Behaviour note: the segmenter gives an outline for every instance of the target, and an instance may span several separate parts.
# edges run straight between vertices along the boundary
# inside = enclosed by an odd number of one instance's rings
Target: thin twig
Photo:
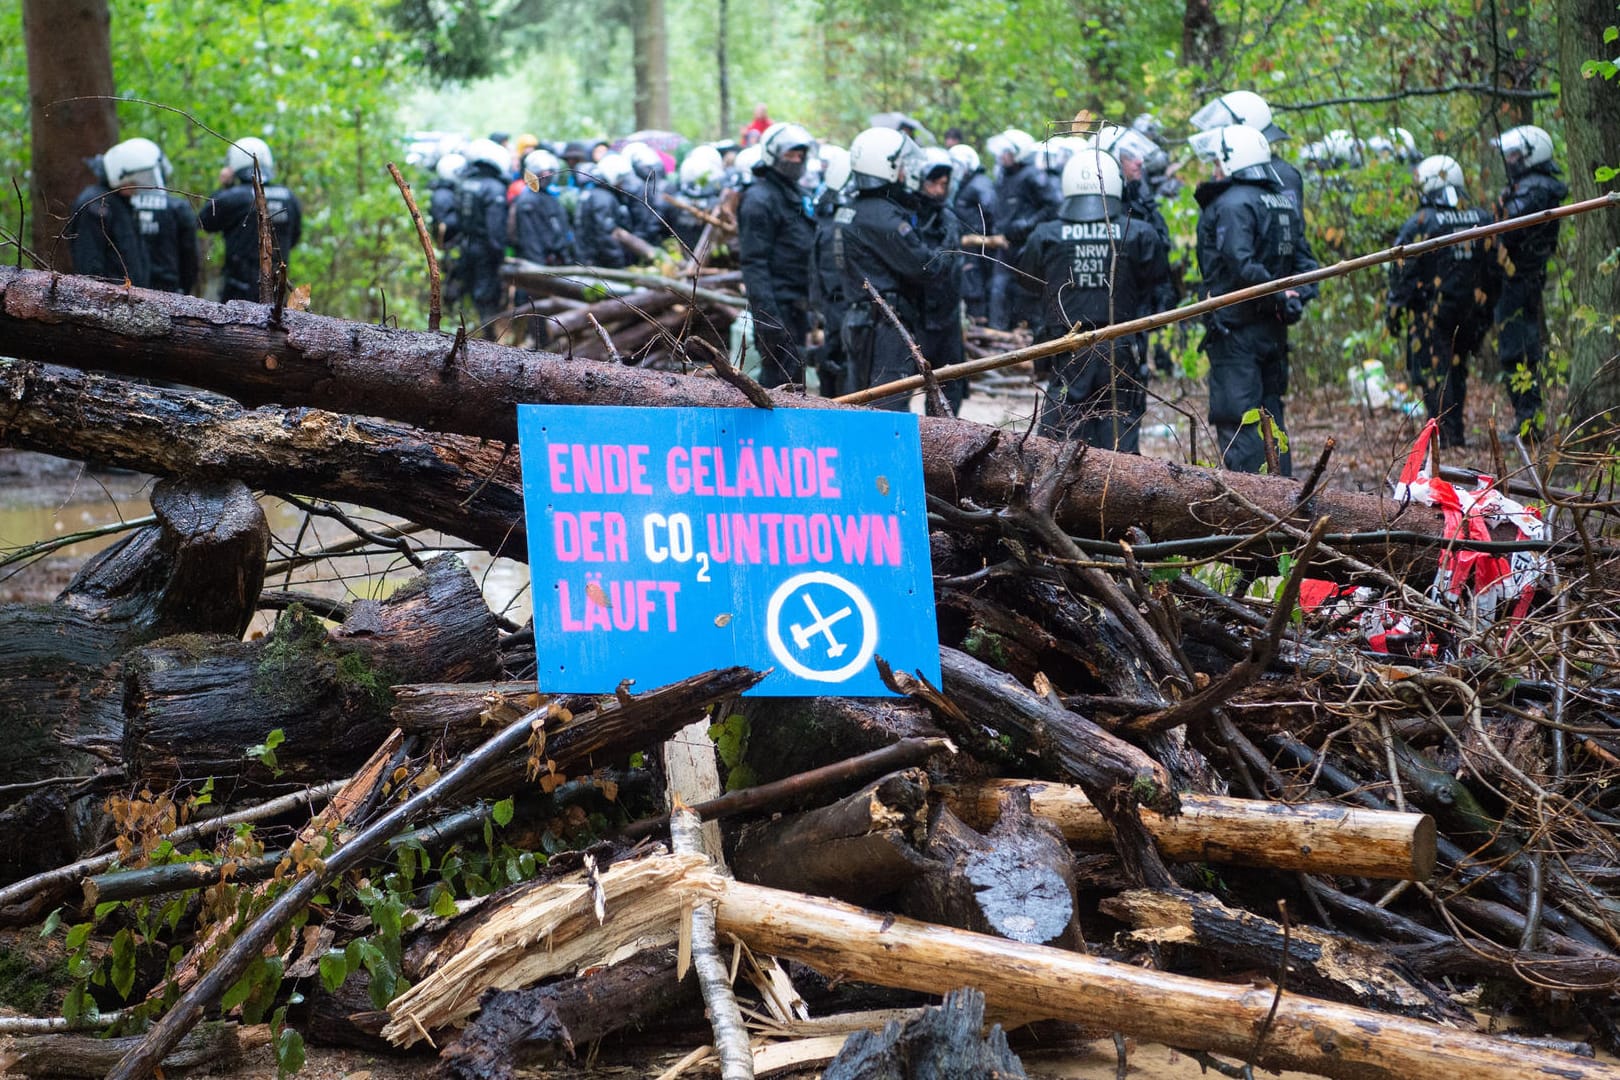
[[[907,345],[923,381],[926,414],[932,417],[942,417],[951,415],[929,361],[923,354],[911,334],[902,323],[891,306],[868,280],[863,280],[863,286],[884,315],[895,328]]]
[[[401,193],[413,222],[427,262],[430,282],[429,331],[438,331],[441,320],[441,278],[433,242],[408,184],[395,164],[389,161],[387,168]]]
[[[1275,993],[1268,1013],[1256,1035],[1255,1041],[1246,1059],[1252,1062],[1258,1058],[1274,1021],[1285,989],[1288,970],[1290,941],[1291,937],[1291,921],[1287,905],[1287,900],[1283,899],[1277,901],[1283,933],[1282,950],[1278,965]]]
[[[765,409],[774,409],[774,403],[766,389],[745,373],[734,367],[725,352],[704,338],[697,336],[688,339],[689,343],[701,344],[709,353],[711,365],[719,378],[738,389],[754,406]]]
[[[624,359],[614,344],[611,338],[606,330],[592,313],[587,312],[586,317],[605,346],[612,361],[617,364],[624,364]]]

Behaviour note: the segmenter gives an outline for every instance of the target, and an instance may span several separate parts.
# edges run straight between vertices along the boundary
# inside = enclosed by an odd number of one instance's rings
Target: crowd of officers
[[[271,282],[301,238],[302,215],[299,201],[286,186],[275,182],[275,167],[269,147],[259,138],[247,137],[230,144],[219,177],[219,189],[194,210],[191,200],[169,189],[174,173],[160,146],[149,139],[138,137],[122,141],[85,163],[94,178],[77,196],[64,234],[76,273],[139,287],[195,295],[200,283],[198,229],[221,235],[225,251],[220,300],[260,300],[264,263],[260,249],[260,202],[269,218],[272,244],[268,262]]]
[[[770,123],[748,141],[692,147],[681,160],[640,140],[542,145],[534,136],[480,138],[436,157],[429,215],[450,262],[448,296],[467,300],[489,321],[511,306],[499,271],[508,253],[537,264],[621,268],[672,237],[691,252],[727,193],[736,192],[737,249],[764,385],[802,384],[809,366],[829,397],[917,375],[917,350],[937,369],[961,361],[968,321],[1003,330],[1026,324],[1040,342],[1175,307],[1181,291],[1171,264],[1171,234],[1157,203],[1180,190],[1156,119],[1142,115],[1127,128],[1110,124],[1043,140],[1011,128],[986,141],[988,164],[952,129],[941,147],[921,147],[903,126],[868,128],[845,148],[819,142],[798,123]],[[275,265],[299,242],[299,202],[275,178],[269,148],[255,138],[231,144],[219,191],[194,215],[188,201],[165,190],[168,164],[154,143],[133,138],[92,162],[98,178],[74,206],[73,255],[79,272],[187,293],[196,288],[196,227],[223,234],[226,248],[223,300],[260,298],[259,191],[271,217]],[[1463,445],[1467,361],[1494,322],[1517,422],[1532,435],[1540,422],[1544,284],[1558,233],[1554,222],[1440,250],[1392,265],[1387,322],[1404,340],[1409,368],[1445,445]],[[1259,95],[1236,90],[1196,111],[1188,145],[1212,174],[1197,186],[1196,257],[1203,296],[1215,297],[1317,268],[1305,229],[1306,178],[1272,150],[1286,136]],[[1317,292],[1307,285],[1217,310],[1202,319],[1209,370],[1209,417],[1228,469],[1258,472],[1267,461],[1266,424],[1276,432],[1280,472],[1291,472],[1285,429],[1290,330]],[[1336,131],[1300,155],[1318,183],[1363,152],[1413,163],[1420,206],[1398,233],[1403,244],[1549,208],[1565,198],[1546,131],[1525,125],[1498,136],[1509,180],[1494,212],[1467,204],[1461,167],[1447,155],[1419,158],[1412,136],[1400,128],[1364,144]],[[1139,333],[1062,354],[1051,360],[1039,420],[1042,434],[1137,453],[1151,365],[1147,337]],[[959,409],[966,380],[945,383],[949,406]],[[906,409],[908,395],[894,395],[879,406]]]

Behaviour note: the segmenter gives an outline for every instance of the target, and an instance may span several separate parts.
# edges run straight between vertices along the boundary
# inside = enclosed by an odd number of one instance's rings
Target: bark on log
[[[431,559],[422,573],[383,601],[357,601],[345,623],[329,631],[311,615],[284,614],[270,638],[250,643],[220,641],[200,649],[195,641],[153,644],[130,655],[123,758],[131,776],[162,784],[188,777],[262,776],[263,767],[243,753],[273,729],[282,728],[286,739],[276,751],[280,782],[315,782],[348,774],[392,729],[390,687],[396,683],[492,677],[496,672],[497,625],[466,565],[452,554]]]
[[[949,993],[940,1007],[931,1007],[903,1025],[892,1020],[881,1033],[864,1031],[853,1034],[822,1075],[822,1080],[898,1080],[921,1075],[934,1080],[1019,1080],[1027,1075],[1018,1057],[1011,1050],[1000,1024],[983,1033],[985,1007],[984,994],[966,987]]]
[[[740,702],[740,712],[750,721],[746,760],[759,783],[773,782],[839,761],[846,756],[871,752],[908,738],[934,738],[943,734],[922,706],[903,699],[817,698],[750,698]]]
[[[965,932],[738,882],[722,883],[717,907],[720,930],[738,935],[752,949],[800,961],[828,975],[932,992],[946,986],[972,986],[983,991],[989,1004],[1025,1017],[1052,1016],[1176,1046],[1233,1055],[1270,1070],[1296,1069],[1345,1080],[1403,1080],[1463,1076],[1473,1080],[1517,1080],[1537,1076],[1576,1080],[1620,1080],[1619,1066],[1298,995],[1283,994],[1267,1025],[1274,998],[1272,989],[1230,985],[1157,972],[1070,952]],[[1267,1037],[1255,1046],[1262,1027]]]
[[[480,1010],[461,1035],[440,1052],[440,1073],[461,1080],[508,1080],[519,1066],[527,1068],[566,1057],[574,1058],[578,1048],[628,1026],[639,1024],[673,1007],[697,1000],[695,982],[676,979],[676,956],[673,949],[648,950],[610,967],[597,969],[578,977],[519,991],[488,990],[479,1002]]]
[[[515,716],[536,708],[542,703],[534,681],[524,681],[412,684],[401,684],[393,687],[395,703],[391,712],[392,721],[405,733],[431,739],[443,739],[449,752],[481,742],[490,716]]]
[[[1166,817],[1144,809],[1142,819],[1162,855],[1171,861],[1220,863],[1322,874],[1427,881],[1437,860],[1435,822],[1429,815],[1355,808],[1333,803],[1279,803],[1182,792],[1180,814]],[[979,828],[995,822],[1002,794],[1009,789],[1027,791],[1034,814],[1055,824],[1069,841],[1090,846],[1109,845],[1112,835],[1104,818],[1077,786],[1020,780],[998,780],[960,785],[943,791],[954,811]]]
[[[900,910],[914,918],[1031,943],[1067,948],[1075,945],[1074,858],[1055,828],[1031,816],[1027,796],[1010,791],[999,819],[990,834],[982,835],[960,821],[943,802],[930,812],[928,838],[923,854],[936,861],[937,867],[903,891]]]
[[[1180,889],[1176,890],[1130,890],[1101,901],[1100,912],[1135,928],[1134,939],[1171,947],[1185,946],[1234,959],[1267,978],[1276,979],[1287,940],[1287,992],[1301,992],[1326,999],[1370,1006],[1378,1011],[1458,1025],[1474,1026],[1467,1012],[1449,1001],[1445,994],[1422,980],[1382,949],[1308,926],[1291,926],[1286,934],[1280,922],[1228,907],[1209,897]]]
[[[927,813],[928,776],[920,769],[909,769],[889,775],[833,804],[806,813],[759,823],[743,830],[731,863],[740,880],[871,905],[935,866],[920,850]]]
[[[237,479],[253,486],[287,490],[363,504],[479,544],[490,552],[526,561],[527,549],[518,457],[512,447],[462,437],[433,435],[403,425],[303,409],[244,409],[217,396],[149,387],[63,368],[0,359],[0,444],[164,476]]]
[[[0,784],[92,774],[115,757],[123,736],[121,655],[133,647],[167,634],[187,632],[240,635],[250,621],[264,570],[270,534],[263,513],[247,488],[235,480],[192,483],[159,481],[150,497],[157,523],[131,533],[88,561],[49,606],[0,606],[0,734],[11,752],[0,758]],[[95,818],[75,802],[73,784],[36,790],[18,800],[0,800],[0,881],[8,881],[73,860]]]
[[[268,306],[238,302],[228,305],[43,272],[0,268],[0,354],[202,386],[228,394],[247,404],[309,405],[344,413],[387,416],[419,427],[511,441],[516,438],[516,405],[522,402],[612,405],[744,406],[741,394],[723,383],[652,371],[611,369],[473,340],[454,350],[448,335],[392,330],[288,310],[273,324]],[[1331,490],[1316,492],[1307,508],[1296,508],[1301,487],[1292,479],[1234,474],[1094,450],[1057,509],[1057,522],[1072,533],[1114,537],[1136,524],[1158,540],[1249,530],[1258,523],[1226,495],[1225,484],[1268,512],[1281,517],[1327,514],[1334,532],[1383,529],[1392,522],[1439,538],[1440,514],[1378,497]],[[964,496],[981,505],[1004,505],[1027,478],[1051,473],[1059,445],[1042,438],[1010,439],[983,425],[932,417],[922,423],[925,474],[929,492],[953,501]],[[1434,551],[1393,544],[1387,551],[1362,556],[1420,577],[1433,573]],[[781,404],[813,408],[838,407],[825,400],[779,390]]]
[[[53,1034],[16,1039],[9,1054],[0,1054],[0,1072],[33,1077],[96,1078],[104,1077],[123,1055],[142,1041],[140,1034],[108,1039],[76,1034]],[[246,1027],[228,1021],[205,1024],[188,1033],[160,1064],[170,1076],[187,1070],[228,1071],[240,1065],[243,1051],[268,1044],[270,1037],[268,1025]]]
[[[1012,737],[1018,748],[1039,758],[1048,767],[1076,780],[1111,824],[1117,850],[1132,881],[1158,886],[1173,883],[1141,822],[1139,806],[1174,814],[1177,804],[1173,786],[1165,769],[1141,750],[1112,735],[1087,720],[1033,693],[1012,678],[952,648],[940,649],[945,693],[971,717]]]

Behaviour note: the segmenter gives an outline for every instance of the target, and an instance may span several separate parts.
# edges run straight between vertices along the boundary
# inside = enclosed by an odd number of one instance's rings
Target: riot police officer
[[[1251,91],[1233,91],[1216,98],[1194,113],[1190,122],[1199,132],[1207,132],[1226,125],[1240,125],[1252,128],[1264,135],[1269,146],[1287,139],[1288,135],[1274,123],[1271,108],[1261,96]],[[1271,169],[1297,209],[1303,213],[1305,207],[1303,178],[1298,169],[1284,159],[1272,155]]]
[[[803,382],[805,340],[809,330],[809,295],[812,247],[815,234],[813,202],[799,184],[815,142],[806,129],[794,123],[774,123],[765,130],[758,143],[759,160],[752,170],[755,181],[742,193],[738,214],[739,259],[762,364],[760,383],[767,387]]]
[[[1231,125],[1202,132],[1191,140],[1193,149],[1215,168],[1215,179],[1201,183],[1194,193],[1201,210],[1197,228],[1197,254],[1205,295],[1212,297],[1317,268],[1305,235],[1303,217],[1273,171],[1269,143],[1257,128]],[[1209,412],[1227,470],[1258,473],[1267,458],[1258,420],[1260,409],[1268,413],[1277,432],[1285,434],[1284,401],[1288,380],[1288,327],[1302,319],[1305,303],[1317,294],[1314,284],[1216,311],[1207,316],[1204,346],[1209,358]],[[1283,448],[1278,456],[1281,474],[1291,475],[1291,455]]]
[[[471,298],[481,320],[488,321],[504,309],[504,287],[499,274],[508,241],[508,212],[506,193],[509,154],[504,147],[488,138],[471,142],[464,151],[467,162],[456,188],[456,225],[460,241],[460,260],[454,272],[459,280],[463,296]]]
[[[1545,333],[1543,301],[1547,263],[1556,250],[1559,222],[1553,221],[1505,233],[1497,241],[1502,277],[1495,310],[1499,360],[1506,377],[1518,429],[1533,436],[1539,435],[1542,425],[1541,366]],[[1560,204],[1568,194],[1568,187],[1558,179],[1551,136],[1539,126],[1527,125],[1508,130],[1492,142],[1502,152],[1509,182],[1499,198],[1498,217],[1504,219],[1536,213]]]
[[[566,265],[573,262],[574,254],[571,230],[566,213],[557,197],[550,189],[551,182],[562,170],[561,162],[549,151],[540,147],[529,152],[524,159],[525,185],[512,202],[510,209],[512,249],[518,258],[545,265]]]
[[[155,161],[156,185],[138,187],[129,194],[130,207],[135,211],[137,227],[146,246],[150,263],[150,288],[191,295],[198,283],[197,217],[189,201],[166,189],[171,175],[169,163],[158,146],[149,140],[140,138],[125,141],[120,147],[134,148],[143,160]]]
[[[197,220],[205,231],[221,233],[225,244],[225,264],[221,300],[260,300],[259,214],[254,186],[255,171],[263,191],[272,237],[272,275],[276,266],[286,261],[301,237],[301,207],[296,197],[284,184],[274,183],[275,165],[269,148],[260,138],[246,137],[230,145],[220,179],[224,186],[204,203]]]
[[[856,189],[850,205],[837,211],[834,218],[834,254],[850,304],[845,323],[845,340],[850,371],[849,388],[859,390],[915,374],[918,368],[902,333],[879,308],[866,288],[867,282],[882,296],[907,331],[915,337],[922,320],[925,293],[935,268],[935,252],[926,245],[917,227],[917,201],[912,188],[923,164],[923,153],[913,140],[892,128],[870,128],[860,133],[850,145],[852,178]],[[897,396],[878,403],[879,408],[906,410],[906,397]]]
[[[151,260],[131,199],[137,192],[159,186],[159,157],[156,146],[145,139],[122,142],[86,162],[96,180],[77,195],[65,235],[70,242],[70,251],[75,273],[143,288],[151,286]]]
[[[1064,168],[1061,189],[1064,199],[1057,219],[1039,225],[1027,240],[1020,265],[1020,283],[1042,292],[1040,340],[1052,340],[1075,329],[1089,330],[1134,318],[1168,272],[1166,247],[1151,223],[1130,214],[1125,201],[1122,170],[1116,159],[1099,148],[1079,149]],[[1090,445],[1132,453],[1139,452],[1139,426],[1147,403],[1140,343],[1135,338],[1115,339],[1056,358],[1041,410],[1040,429],[1045,436],[1080,439]]]
[[[1441,447],[1466,446],[1464,414],[1468,356],[1479,346],[1489,314],[1484,300],[1492,290],[1483,240],[1436,250],[1391,266],[1387,316],[1392,332],[1397,332],[1403,319],[1409,325],[1405,351],[1412,383],[1420,387],[1428,416],[1438,420]],[[1484,208],[1464,206],[1462,167],[1450,156],[1438,155],[1423,159],[1414,172],[1420,195],[1420,208],[1402,226],[1395,244],[1404,245],[1488,224],[1492,217]]]
[[[1040,180],[1036,177],[1024,178],[1025,173],[1038,172],[1025,163],[1025,156],[1035,145],[1033,137],[1019,129],[1010,128],[988,139],[986,146],[997,171],[994,189],[998,228],[1006,240],[1006,245],[990,268],[988,304],[989,326],[1001,330],[1011,329],[1022,313],[1019,308],[1023,293],[1012,283],[1023,237],[1016,244],[1007,232],[1008,223],[1026,216],[1024,201]]]
[[[982,168],[980,157],[971,145],[961,142],[950,147],[949,153],[957,169],[953,206],[964,232],[984,236],[995,235],[997,222],[994,184]],[[992,261],[986,248],[975,244],[964,251],[962,270],[962,294],[968,316],[978,322],[986,322],[988,317],[989,278]]]
[[[932,280],[924,292],[920,327],[915,341],[932,368],[942,368],[962,362],[965,353],[963,331],[963,255],[961,244],[963,225],[954,208],[951,189],[956,166],[949,152],[939,146],[924,149],[923,161],[917,175],[918,230],[926,246],[934,253],[929,268]],[[943,383],[942,392],[953,414],[958,413],[969,386],[964,378]]]
[[[843,341],[843,325],[849,302],[845,294],[842,276],[834,256],[835,218],[838,210],[848,205],[846,190],[851,174],[849,150],[841,147],[823,144],[818,151],[822,164],[823,187],[815,201],[815,231],[812,248],[809,304],[812,314],[820,323],[821,339],[812,349],[810,355],[817,374],[821,394],[830,398],[854,388],[845,385],[847,356]]]

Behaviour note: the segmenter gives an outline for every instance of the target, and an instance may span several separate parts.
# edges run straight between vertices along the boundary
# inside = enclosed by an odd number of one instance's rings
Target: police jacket
[[[923,294],[922,325],[931,330],[942,330],[960,322],[961,315],[963,256],[961,248],[963,225],[950,202],[920,197],[917,215],[917,230],[932,253],[927,269],[930,277]]]
[[[456,182],[439,178],[434,183],[431,190],[429,208],[429,217],[433,235],[436,241],[446,247],[458,241],[455,210],[456,200]]]
[[[925,292],[935,271],[934,251],[927,245],[917,227],[916,216],[905,192],[891,184],[857,193],[848,206],[840,208],[834,216],[834,256],[839,268],[852,316],[857,314],[874,322],[871,300],[864,283],[868,283],[891,304],[900,320],[910,326],[917,326],[923,311]]]
[[[994,183],[980,168],[963,180],[956,194],[954,208],[965,232],[988,236],[995,234],[997,222],[996,191]]]
[[[221,233],[225,243],[225,296],[257,296],[259,277],[259,218],[252,182],[240,182],[218,191],[205,202],[198,214],[198,222],[205,231]],[[272,234],[272,267],[288,259],[288,254],[301,238],[301,210],[298,200],[285,185],[271,183],[263,188]]]
[[[1152,228],[1159,241],[1163,254],[1162,269],[1143,291],[1140,300],[1139,314],[1146,315],[1174,307],[1178,298],[1167,256],[1172,248],[1172,240],[1168,224],[1158,206],[1158,200],[1153,188],[1142,180],[1132,180],[1124,185],[1124,202],[1127,216]]]
[[[525,186],[514,200],[511,207],[511,245],[518,258],[546,265],[567,265],[573,261],[572,232],[565,212],[559,200],[547,190],[535,191]]]
[[[841,321],[846,300],[842,276],[834,255],[835,215],[840,208],[847,206],[847,200],[837,191],[829,188],[820,195],[815,205],[815,231],[812,244],[810,292],[809,299],[811,308],[824,314],[829,325],[835,326]]]
[[[1478,303],[1477,294],[1490,292],[1488,276],[1492,270],[1486,259],[1483,240],[1429,252],[1391,265],[1388,301],[1391,307],[1419,311],[1429,310],[1438,300],[1455,305]],[[1490,223],[1491,215],[1482,208],[1452,207],[1426,202],[1402,225],[1395,242],[1399,246],[1450,234]]]
[[[628,227],[628,215],[615,190],[592,181],[586,184],[578,204],[574,235],[575,245],[579,258],[584,265],[612,268],[622,268],[628,265],[628,258],[621,244],[613,235],[615,229]]]
[[[1230,178],[1202,183],[1194,193],[1201,209],[1197,230],[1197,254],[1205,296],[1215,296],[1317,268],[1304,232],[1303,216],[1280,186],[1272,182]],[[1214,312],[1217,327],[1286,319],[1289,308],[1284,298],[1278,294]],[[1315,285],[1298,288],[1301,301],[1317,296]]]
[[[506,183],[492,166],[479,162],[470,166],[468,172],[457,183],[455,194],[455,214],[464,256],[469,259],[487,260],[493,255],[496,261],[503,255],[508,242],[507,225]]]
[[[1508,280],[1523,278],[1533,283],[1544,280],[1547,263],[1556,249],[1559,222],[1554,221],[1502,234],[1497,240],[1507,257],[1503,269]],[[1505,219],[1539,212],[1560,204],[1568,196],[1568,187],[1553,175],[1551,163],[1545,163],[1510,181],[1500,197],[1498,218]]]
[[[1277,176],[1282,186],[1284,194],[1292,197],[1295,208],[1303,214],[1305,206],[1304,191],[1304,178],[1298,169],[1289,162],[1279,157],[1274,156],[1271,163],[1272,169]]]
[[[1168,274],[1167,252],[1151,224],[1129,214],[1121,199],[1092,195],[1067,198],[1058,218],[1038,225],[1026,243],[1019,264],[1018,284],[1028,290],[1042,292],[1042,327],[1048,336],[1066,332],[1075,324],[1092,328],[1134,319],[1159,280]]]
[[[629,224],[629,231],[650,244],[656,245],[672,234],[668,224],[669,210],[664,200],[663,187],[657,177],[644,178],[635,176],[625,182],[624,188]]]
[[[797,186],[771,169],[757,169],[754,182],[742,192],[738,214],[739,260],[750,308],[758,315],[772,316],[795,304],[806,305],[809,295],[810,265],[815,233],[812,204]]]
[[[99,183],[85,188],[76,198],[70,220],[71,254],[75,273],[99,278],[121,284],[127,279],[131,285],[145,288],[151,285],[150,261],[146,245],[139,231],[136,214],[127,199]]]
[[[1041,168],[1027,164],[1020,164],[1007,170],[996,190],[996,202],[1001,231],[1009,243],[1009,256],[1014,255],[1037,225],[1055,217],[1062,201],[1060,189],[1056,181]]]
[[[138,228],[147,247],[151,268],[151,288],[188,295],[195,289],[198,276],[197,216],[188,200],[161,189],[147,189],[134,192],[129,201],[136,214]]]

